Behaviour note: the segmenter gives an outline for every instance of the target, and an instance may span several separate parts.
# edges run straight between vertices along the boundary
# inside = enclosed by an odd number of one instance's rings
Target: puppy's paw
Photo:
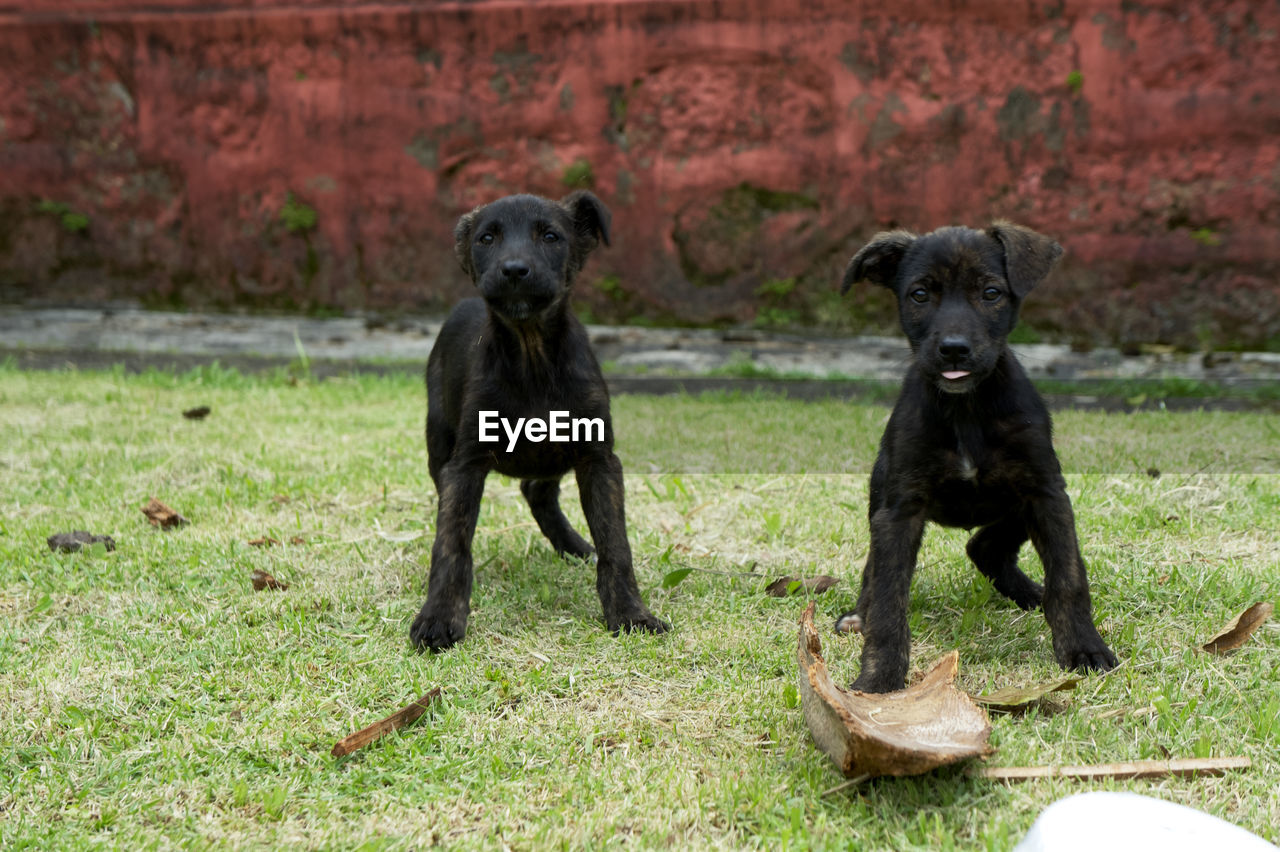
[[[1063,669],[1087,673],[1092,671],[1105,672],[1115,668],[1118,664],[1116,656],[1100,637],[1096,636],[1061,650],[1055,649],[1058,662]]]
[[[667,632],[672,628],[670,624],[656,617],[647,611],[630,615],[605,618],[608,627],[614,635],[636,631],[660,634]]]
[[[1044,590],[1041,584],[1028,580],[1025,584],[1008,591],[1000,590],[1021,609],[1027,611],[1037,609],[1042,605]]]
[[[843,614],[836,619],[834,626],[835,632],[839,634],[857,633],[861,633],[863,629],[863,620],[861,615],[855,611],[851,611]]]
[[[568,546],[557,548],[557,554],[562,558],[572,558],[581,560],[593,565],[596,564],[597,560],[595,548],[583,541],[580,546],[572,544]]]
[[[429,651],[436,653],[448,649],[462,640],[465,636],[467,616],[465,612],[459,613],[455,612],[452,617],[447,617],[428,604],[424,605],[410,628],[410,638],[417,651]]]
[[[905,679],[892,677],[880,676],[864,673],[854,680],[850,687],[851,690],[867,693],[885,693],[898,691],[905,688]]]

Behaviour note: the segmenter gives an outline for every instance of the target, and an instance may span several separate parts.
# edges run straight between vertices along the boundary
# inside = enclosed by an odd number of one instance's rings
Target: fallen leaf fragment
[[[796,592],[802,589],[815,595],[823,593],[839,583],[839,579],[826,575],[820,575],[809,578],[797,578],[789,576],[785,576],[769,584],[765,589],[765,593],[771,596],[782,598],[794,593],[793,588],[793,583],[799,583],[799,587],[794,587]]]
[[[282,544],[279,540],[269,536],[265,536],[247,541],[249,545],[257,547],[276,546]]]
[[[988,743],[991,727],[986,712],[952,684],[958,669],[958,653],[953,651],[937,662],[920,680],[907,689],[881,695],[844,690],[834,685],[821,654],[821,642],[813,621],[815,605],[811,602],[801,617],[797,655],[801,701],[805,720],[819,748],[828,755],[847,778],[915,775],[969,758],[993,753]]]
[[[152,525],[165,529],[188,524],[189,520],[157,499],[153,497],[141,510],[148,518]]]
[[[290,538],[289,543],[292,545],[300,545],[305,543],[305,539],[300,536],[294,536]]]
[[[66,533],[58,533],[47,537],[47,543],[51,551],[74,552],[88,548],[95,544],[101,543],[107,551],[115,551],[115,543],[111,536],[103,535],[96,535],[84,530],[76,530]]]
[[[661,582],[662,588],[667,589],[673,588],[684,580],[692,573],[693,569],[689,567],[684,567],[668,572],[663,578]]]
[[[199,420],[205,418],[212,410],[207,406],[200,406],[185,410],[182,413],[184,418],[195,420]]]
[[[341,757],[351,753],[388,734],[405,727],[416,721],[441,694],[441,689],[436,687],[406,707],[375,723],[342,739],[332,747],[331,754],[335,757]]]
[[[1082,678],[1078,676],[1066,676],[1057,680],[1020,687],[1009,687],[985,694],[972,697],[975,702],[991,710],[1008,711],[1017,710],[1041,699],[1049,693],[1073,689]]]
[[[1274,611],[1274,606],[1271,602],[1262,601],[1254,604],[1242,612],[1221,631],[1202,646],[1202,650],[1214,654],[1223,654],[1240,648],[1262,624],[1268,620]]]
[[[289,589],[289,584],[277,580],[274,576],[267,572],[257,568],[253,573],[251,577],[251,581],[255,591],[261,591],[266,589],[283,591]]]
[[[1252,761],[1247,757],[1236,757],[1175,759],[1166,761],[1149,760],[1078,766],[994,767],[985,767],[977,773],[981,777],[1008,782],[1013,782],[1043,778],[1068,778],[1080,780],[1089,780],[1109,778],[1120,779],[1142,779],[1146,778],[1220,776],[1231,770],[1249,769]]]

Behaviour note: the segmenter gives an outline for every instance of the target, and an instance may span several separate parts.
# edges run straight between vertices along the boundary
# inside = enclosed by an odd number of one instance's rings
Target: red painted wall
[[[470,206],[513,191],[563,194],[574,180],[589,181],[614,212],[617,240],[589,265],[580,300],[595,317],[712,320],[804,320],[883,327],[892,317],[883,295],[860,291],[841,304],[834,292],[843,264],[864,238],[891,224],[920,229],[1005,216],[1060,238],[1070,257],[1024,314],[1032,327],[1085,340],[1136,340],[1280,347],[1280,3],[1218,2],[837,2],[833,0],[600,0],[433,2],[321,2],[317,0],[74,0],[58,4],[0,2],[0,291],[9,299],[141,298],[161,304],[438,309],[468,291],[450,251],[452,224]]]

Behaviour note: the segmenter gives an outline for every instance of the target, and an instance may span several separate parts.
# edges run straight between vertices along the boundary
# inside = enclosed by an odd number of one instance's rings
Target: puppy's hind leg
[[[594,548],[574,530],[563,513],[559,504],[560,483],[558,479],[539,480],[523,479],[520,485],[521,491],[529,505],[533,516],[539,527],[559,555],[586,559],[594,553]]]
[[[979,571],[990,579],[995,589],[1022,609],[1028,610],[1040,607],[1043,597],[1043,587],[1029,578],[1019,568],[1017,562],[1019,549],[1028,538],[1028,532],[1022,520],[1015,516],[1010,516],[980,529],[971,537],[966,547],[966,552]]]
[[[834,628],[837,633],[861,633],[865,624],[867,602],[869,590],[874,582],[872,560],[869,554],[863,570],[860,594],[853,609],[842,614],[836,619]]]
[[[452,456],[456,440],[456,432],[442,419],[429,414],[427,419],[426,436],[429,472],[438,494],[441,486],[440,479],[441,472]]]
[[[874,551],[867,556],[862,575],[861,589],[854,609],[844,613],[836,619],[835,628],[836,633],[862,632],[866,624],[870,591],[875,583],[875,570],[872,557]],[[870,483],[870,497],[868,507],[868,522],[873,525],[877,513],[884,505],[889,469],[887,457],[883,451],[878,455],[873,468]]]

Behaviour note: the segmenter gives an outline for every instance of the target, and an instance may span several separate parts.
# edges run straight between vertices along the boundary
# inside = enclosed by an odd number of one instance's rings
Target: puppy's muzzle
[[[508,259],[499,263],[495,274],[487,276],[481,287],[482,295],[493,310],[502,316],[515,321],[525,320],[542,311],[555,301],[556,288],[533,273],[533,268],[528,262],[518,259]]]
[[[510,282],[518,282],[524,279],[528,278],[531,270],[529,265],[525,262],[521,260],[507,260],[502,263],[500,268],[503,277]]]
[[[954,392],[962,392],[968,388],[972,377],[969,363],[972,352],[972,348],[967,338],[959,335],[949,335],[942,338],[938,346],[938,351],[940,366],[940,387],[944,390]]]

